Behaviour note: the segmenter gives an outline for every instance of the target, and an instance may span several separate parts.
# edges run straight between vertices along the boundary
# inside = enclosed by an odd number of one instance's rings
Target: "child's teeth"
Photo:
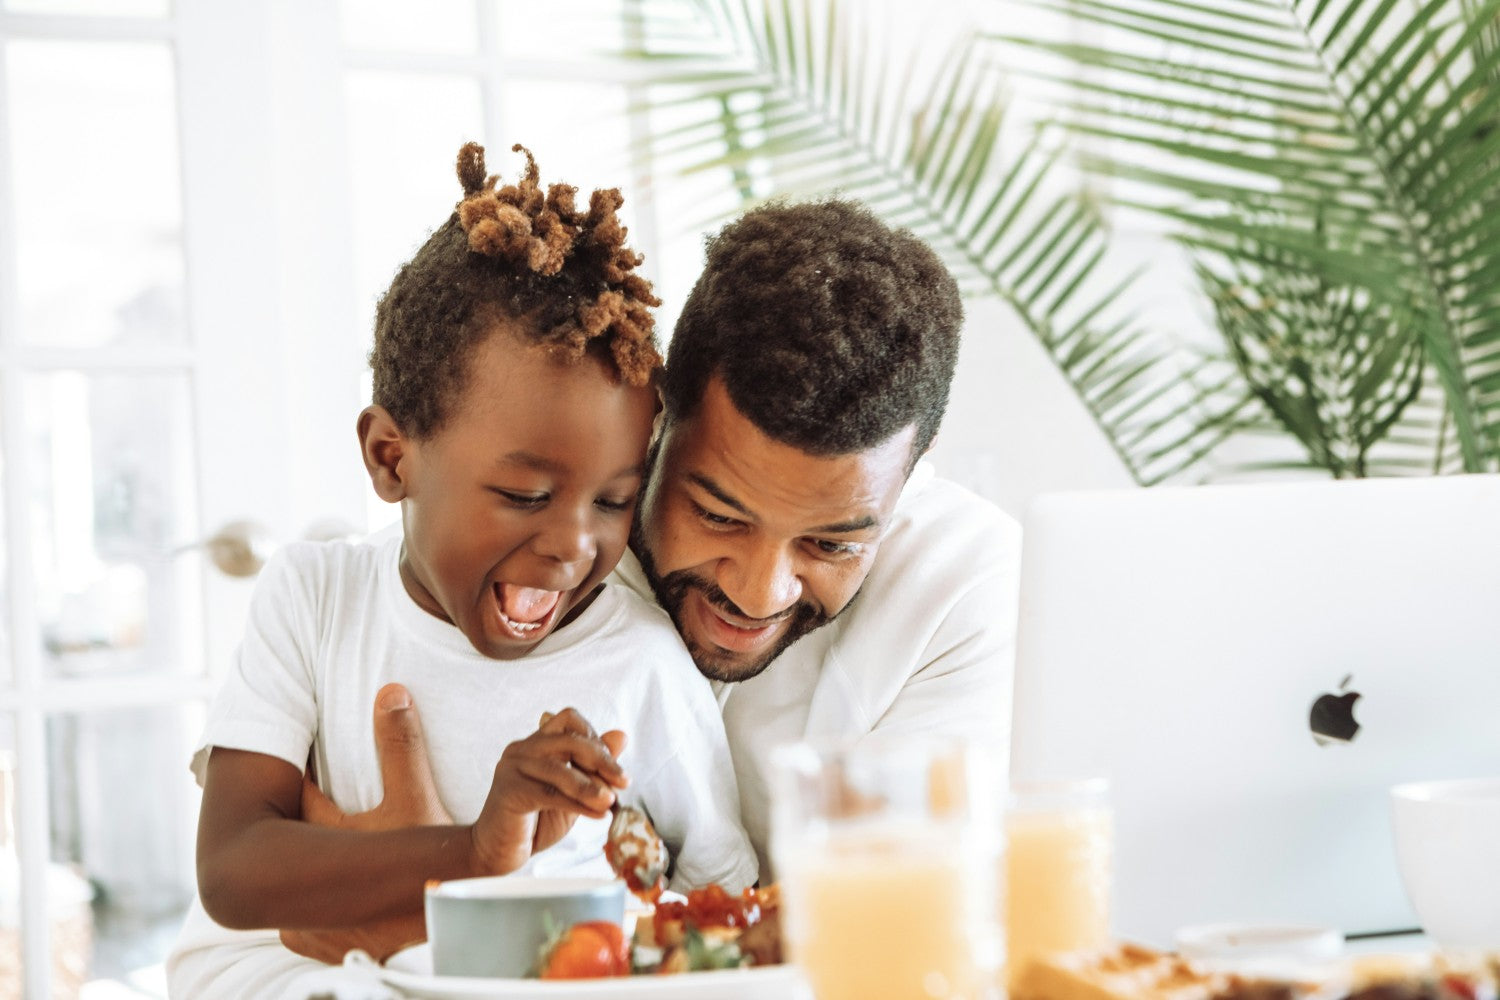
[[[541,622],[528,623],[515,621],[505,614],[503,610],[500,613],[505,622],[513,628],[519,631],[524,632],[534,631],[540,628],[542,624]]]

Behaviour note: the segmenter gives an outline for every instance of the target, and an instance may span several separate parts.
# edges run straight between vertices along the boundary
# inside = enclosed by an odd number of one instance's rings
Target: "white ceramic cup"
[[[1420,782],[1397,785],[1391,789],[1393,825],[1398,862],[1404,886],[1427,935],[1442,946],[1453,948],[1500,948],[1500,777],[1480,779]]]
[[[534,972],[550,925],[563,928],[592,919],[621,923],[624,909],[624,882],[609,879],[527,877],[513,875],[446,881],[425,890],[425,912],[435,974],[442,976],[520,978]]]

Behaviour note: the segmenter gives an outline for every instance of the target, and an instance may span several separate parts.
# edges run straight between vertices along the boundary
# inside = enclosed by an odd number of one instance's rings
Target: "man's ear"
[[[660,440],[666,417],[666,408],[664,398],[659,387],[656,391],[656,406],[653,416],[652,428],[650,438],[650,447],[653,453]]]
[[[377,405],[370,405],[360,412],[357,422],[357,428],[363,460],[377,495],[386,502],[396,503],[405,498],[407,485],[403,477],[405,466],[402,459],[409,459],[410,442],[387,410]]]

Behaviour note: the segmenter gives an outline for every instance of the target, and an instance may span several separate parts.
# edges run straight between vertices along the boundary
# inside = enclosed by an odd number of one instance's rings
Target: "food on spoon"
[[[539,967],[539,977],[543,979],[577,979],[602,978],[628,975],[632,972],[630,947],[620,926],[608,921],[588,921],[573,925],[552,936],[543,950]]]
[[[613,814],[606,838],[604,853],[611,868],[633,894],[647,903],[654,903],[665,886],[665,875],[669,862],[668,851],[644,809],[617,801],[612,808]]]

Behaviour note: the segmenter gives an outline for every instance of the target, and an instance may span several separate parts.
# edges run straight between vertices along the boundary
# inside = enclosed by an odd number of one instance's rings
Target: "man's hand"
[[[301,800],[303,820],[320,825],[361,830],[383,830],[422,825],[449,825],[453,821],[439,799],[417,711],[407,690],[399,684],[388,684],[378,692],[374,712],[374,734],[384,796],[380,804],[365,813],[345,814],[312,780],[304,778]],[[403,948],[426,940],[423,903],[419,896],[409,913],[361,928],[332,931],[283,930],[280,934],[283,945],[296,953],[331,964],[338,964],[349,950],[359,947],[380,962]]]
[[[625,746],[625,734],[615,729],[598,736],[578,711],[568,708],[556,714],[544,715],[537,732],[506,747],[496,768],[490,794],[472,830],[476,855],[484,869],[501,875],[517,869],[535,853],[553,845],[567,833],[579,814],[602,819],[614,801],[614,789],[625,788],[629,781],[615,759]]]

